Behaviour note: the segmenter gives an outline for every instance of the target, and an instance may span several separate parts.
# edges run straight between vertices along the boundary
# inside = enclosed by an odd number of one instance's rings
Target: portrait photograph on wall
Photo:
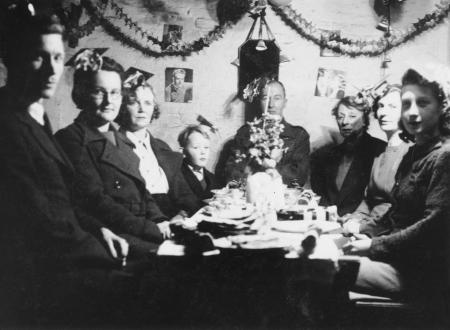
[[[183,26],[179,25],[171,24],[164,24],[163,32],[162,45],[162,49],[167,49],[171,47],[169,46],[175,46],[181,43],[182,43],[182,34]]]
[[[168,102],[184,103],[188,103],[192,102],[193,98],[193,70],[186,68],[166,68],[165,75],[165,101]]]
[[[317,78],[315,92],[314,96],[323,97],[340,99],[345,96],[346,78],[346,72],[341,70],[328,69],[324,68],[319,68]]]

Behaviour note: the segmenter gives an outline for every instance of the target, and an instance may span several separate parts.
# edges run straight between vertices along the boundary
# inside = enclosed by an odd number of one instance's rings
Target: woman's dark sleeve
[[[389,235],[377,237],[373,238],[371,247],[369,251],[369,256],[375,260],[388,258],[394,255],[399,255],[419,246],[426,246],[427,242],[432,242],[436,239],[441,236],[442,232],[446,230],[448,226],[450,205],[450,150],[446,150],[438,155],[433,167],[430,170],[430,181],[427,188],[427,193],[423,215],[421,219],[412,225],[404,229]]]
[[[68,155],[74,163],[76,171],[76,175],[74,187],[74,192],[77,203],[85,210],[89,210],[89,214],[101,221],[101,223],[93,224],[91,222],[90,226],[95,226],[102,225],[118,233],[124,233],[155,242],[162,242],[162,235],[157,225],[153,220],[162,221],[167,219],[162,213],[156,214],[155,219],[150,220],[143,217],[136,216],[106,193],[103,185],[103,181],[96,165],[95,158],[82,143],[82,137],[68,130],[64,130],[57,133],[56,137]]]

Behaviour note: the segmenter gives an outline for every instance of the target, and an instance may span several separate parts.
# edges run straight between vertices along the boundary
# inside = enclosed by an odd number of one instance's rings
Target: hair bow
[[[87,49],[77,55],[74,62],[76,71],[77,70],[88,71],[97,71],[101,70],[101,69],[103,62],[102,56],[93,50],[91,49]]]
[[[129,75],[124,81],[123,86],[126,88],[136,88],[145,84],[146,78],[143,73],[139,71],[135,71],[135,72]]]

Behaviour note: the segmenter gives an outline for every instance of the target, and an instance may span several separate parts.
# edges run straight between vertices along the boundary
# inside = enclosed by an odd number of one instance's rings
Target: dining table
[[[198,237],[208,237],[213,246],[193,250],[189,248],[190,242],[175,239],[167,240],[160,246],[151,272],[146,272],[141,292],[147,304],[148,316],[153,323],[170,326],[245,327],[285,327],[323,324],[336,302],[336,279],[341,272],[355,275],[359,266],[358,258],[344,256],[341,249],[347,240],[341,233],[342,229],[338,222],[322,220],[281,220],[272,218],[269,225],[265,224],[264,231],[241,230],[242,219],[236,220],[219,218],[203,208],[188,220],[198,229],[201,223],[212,225],[235,225],[239,230],[234,234],[214,235],[196,230]],[[302,245],[307,237],[315,242],[313,248],[306,254]]]

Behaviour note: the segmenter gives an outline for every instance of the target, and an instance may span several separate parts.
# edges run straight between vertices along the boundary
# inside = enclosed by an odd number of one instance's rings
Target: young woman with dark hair
[[[403,75],[401,95],[402,104],[401,123],[414,138],[415,142],[403,158],[395,177],[395,183],[392,193],[394,205],[378,223],[369,230],[364,231],[369,237],[352,242],[345,248],[348,253],[368,256],[362,259],[354,290],[383,294],[409,294],[415,297],[442,298],[442,294],[448,293],[449,285],[448,260],[450,205],[450,146],[442,143],[441,121],[450,96],[446,82],[442,82],[432,73],[450,72],[444,68],[438,68],[430,73],[426,68],[422,70],[410,69]],[[439,309],[436,301],[428,300],[425,305],[435,309]]]

